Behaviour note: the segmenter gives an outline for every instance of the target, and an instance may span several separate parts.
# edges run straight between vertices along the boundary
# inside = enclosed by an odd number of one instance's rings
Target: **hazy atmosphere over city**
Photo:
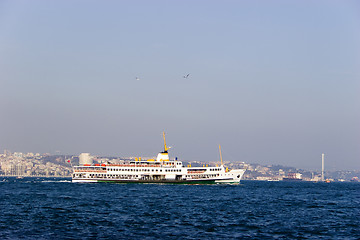
[[[222,145],[223,160],[265,164],[278,164],[308,169],[321,169],[321,154],[325,153],[325,167],[330,170],[360,170],[360,1],[352,1],[143,1],[37,1],[0,0],[0,151],[9,151],[72,154],[77,155],[83,152],[104,156],[133,156],[152,157],[163,149],[162,132],[166,132],[167,145],[171,145],[170,156],[189,161],[215,161],[219,159],[218,144]]]

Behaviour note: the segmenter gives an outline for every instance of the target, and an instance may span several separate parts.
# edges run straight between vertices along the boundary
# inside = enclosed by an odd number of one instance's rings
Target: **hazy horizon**
[[[171,146],[170,155],[186,161],[215,161],[219,160],[218,145],[222,145],[223,160],[288,166],[306,169],[321,169],[321,154],[325,152],[325,164],[327,170],[360,170],[360,3],[356,1],[184,1],[47,1],[3,0],[0,4],[0,151],[54,153],[79,155],[82,151],[96,155],[119,156],[154,156],[163,149],[162,131],[166,132],[167,145]]]

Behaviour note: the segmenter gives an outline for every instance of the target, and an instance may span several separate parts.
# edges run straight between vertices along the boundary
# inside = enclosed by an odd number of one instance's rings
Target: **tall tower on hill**
[[[322,168],[321,177],[321,181],[324,181],[324,153],[322,153]]]

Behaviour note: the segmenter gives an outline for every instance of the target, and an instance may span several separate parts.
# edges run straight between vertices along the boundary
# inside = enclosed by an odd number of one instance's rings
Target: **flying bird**
[[[188,78],[190,74],[186,74],[188,75],[183,76],[183,78]]]
[[[136,77],[136,80],[140,80],[140,78],[138,77]]]

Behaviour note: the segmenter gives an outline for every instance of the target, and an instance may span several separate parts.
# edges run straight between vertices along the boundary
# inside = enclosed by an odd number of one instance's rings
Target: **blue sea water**
[[[172,185],[150,184],[110,184],[106,183],[92,184],[71,183],[70,179],[21,178],[0,178],[0,239],[360,239],[360,183],[273,182],[243,181],[238,185]]]

